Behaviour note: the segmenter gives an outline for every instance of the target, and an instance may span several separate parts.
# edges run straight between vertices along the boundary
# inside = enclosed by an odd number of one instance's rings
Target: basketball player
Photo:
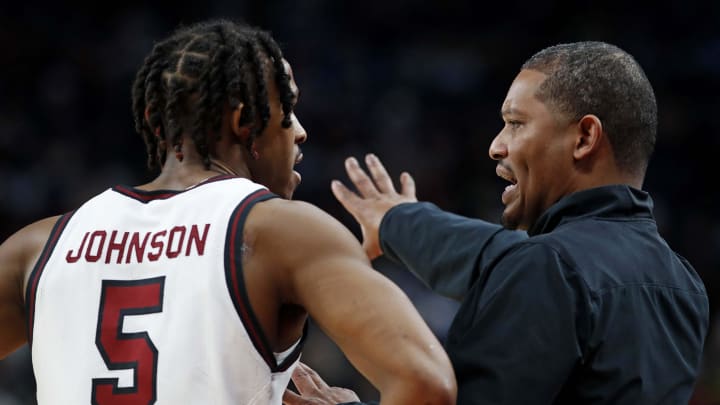
[[[0,245],[0,359],[27,342],[31,348],[39,404],[280,404],[291,373],[297,364],[309,314],[379,391],[383,404],[452,404],[456,394],[454,375],[446,354],[407,298],[396,286],[373,270],[355,237],[335,220],[310,204],[289,200],[301,177],[292,167],[303,159],[299,146],[308,137],[292,111],[300,96],[289,65],[268,33],[229,21],[213,21],[182,28],[154,47],[137,74],[132,93],[136,129],[145,139],[150,167],[161,167],[159,177],[139,187],[116,186],[94,197],[73,212],[35,222],[16,233]]]

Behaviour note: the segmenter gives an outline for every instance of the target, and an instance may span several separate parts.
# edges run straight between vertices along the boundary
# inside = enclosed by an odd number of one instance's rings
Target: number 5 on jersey
[[[133,369],[133,384],[129,387],[119,387],[118,378],[97,378],[92,380],[92,405],[147,405],[154,404],[157,398],[156,388],[158,351],[147,332],[123,333],[124,317],[162,312],[165,276],[148,279],[128,281],[114,280],[103,280],[96,334],[96,345],[109,370]]]

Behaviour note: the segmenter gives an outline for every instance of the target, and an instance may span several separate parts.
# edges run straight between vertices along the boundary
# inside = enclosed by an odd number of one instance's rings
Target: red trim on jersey
[[[153,200],[170,198],[180,193],[182,191],[171,191],[163,192],[155,191],[145,192],[151,194],[139,193],[143,190],[136,190],[136,189],[120,185],[113,187],[113,190],[132,198],[140,201],[146,203]]]
[[[220,174],[220,175],[212,177],[194,186],[192,188],[202,185],[215,182],[218,181],[236,178],[241,178],[234,175],[226,174]]]
[[[34,316],[37,287],[44,268],[53,252],[59,238],[62,232],[75,211],[73,211],[60,217],[54,226],[51,232],[39,259],[30,275],[26,291],[27,323],[27,328],[28,342],[31,347],[33,336]]]
[[[242,232],[243,226],[237,226],[244,222],[248,208],[262,199],[275,196],[267,190],[261,189],[249,195],[239,206],[232,215],[228,242],[229,266],[233,299],[242,321],[246,328],[254,345],[260,354],[265,360],[271,370],[276,371],[277,367],[277,363],[265,336],[256,320],[247,300],[246,293],[244,287],[244,280],[239,279],[241,271],[238,271],[238,260],[242,260],[242,257],[237,257],[236,252],[241,249],[237,249],[237,242],[241,242],[237,235],[238,231]]]
[[[237,176],[221,174],[210,178],[185,190],[154,190],[150,191],[137,189],[129,186],[119,185],[112,187],[112,190],[144,203],[147,203],[154,200],[168,199],[182,193],[206,184],[222,180],[238,178]]]
[[[303,348],[306,338],[307,338],[309,321],[307,319],[304,325],[302,334],[295,348],[277,367],[277,371],[286,371],[299,358]]]

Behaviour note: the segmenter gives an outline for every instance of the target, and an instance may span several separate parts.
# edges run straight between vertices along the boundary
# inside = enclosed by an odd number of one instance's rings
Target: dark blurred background
[[[657,147],[645,186],[655,199],[655,213],[662,232],[673,248],[692,262],[704,280],[711,298],[713,328],[707,341],[703,371],[692,404],[720,404],[720,339],[717,335],[720,252],[720,189],[715,177],[720,139],[717,122],[720,106],[720,1],[680,2],[503,1],[485,4],[475,1],[369,0],[358,2],[322,0],[209,0],[186,3],[171,1],[144,2],[130,0],[117,4],[102,1],[80,8],[67,3],[3,3],[0,9],[0,226],[0,241],[32,221],[74,209],[89,197],[114,184],[141,184],[153,176],[145,167],[144,143],[134,131],[130,108],[130,87],[134,74],[155,41],[166,36],[175,27],[211,17],[241,19],[270,30],[283,47],[303,94],[296,111],[309,135],[300,169],[304,181],[295,197],[316,204],[344,222],[359,236],[359,229],[330,194],[329,183],[332,178],[345,179],[342,161],[347,156],[374,152],[385,161],[393,177],[406,169],[416,176],[419,197],[456,213],[498,221],[504,182],[497,178],[486,148],[502,125],[498,114],[505,93],[521,64],[537,50],[561,42],[600,40],[615,44],[636,56],[656,90],[660,122]],[[314,327],[303,358],[331,383],[356,389],[364,399],[376,398],[378,393],[351,368],[331,342]],[[378,267],[402,286],[442,340],[456,309],[456,303],[436,296],[402,270],[380,261]],[[27,348],[0,362],[0,405],[34,404],[34,382]]]

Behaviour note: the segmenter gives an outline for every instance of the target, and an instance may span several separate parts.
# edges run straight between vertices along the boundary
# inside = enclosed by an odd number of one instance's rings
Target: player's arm
[[[382,404],[450,404],[455,402],[456,383],[449,359],[440,344],[404,293],[393,283],[370,267],[368,259],[355,238],[347,229],[329,215],[306,203],[282,200],[271,200],[255,207],[252,213],[261,213],[266,220],[258,239],[255,254],[272,254],[281,295],[290,303],[302,306],[326,334],[335,341],[351,362],[380,392]]]
[[[4,358],[18,348],[27,341],[24,302],[24,287],[31,268],[39,256],[58,217],[52,217],[32,224],[22,229],[13,235],[0,245],[0,326],[0,359]]]

